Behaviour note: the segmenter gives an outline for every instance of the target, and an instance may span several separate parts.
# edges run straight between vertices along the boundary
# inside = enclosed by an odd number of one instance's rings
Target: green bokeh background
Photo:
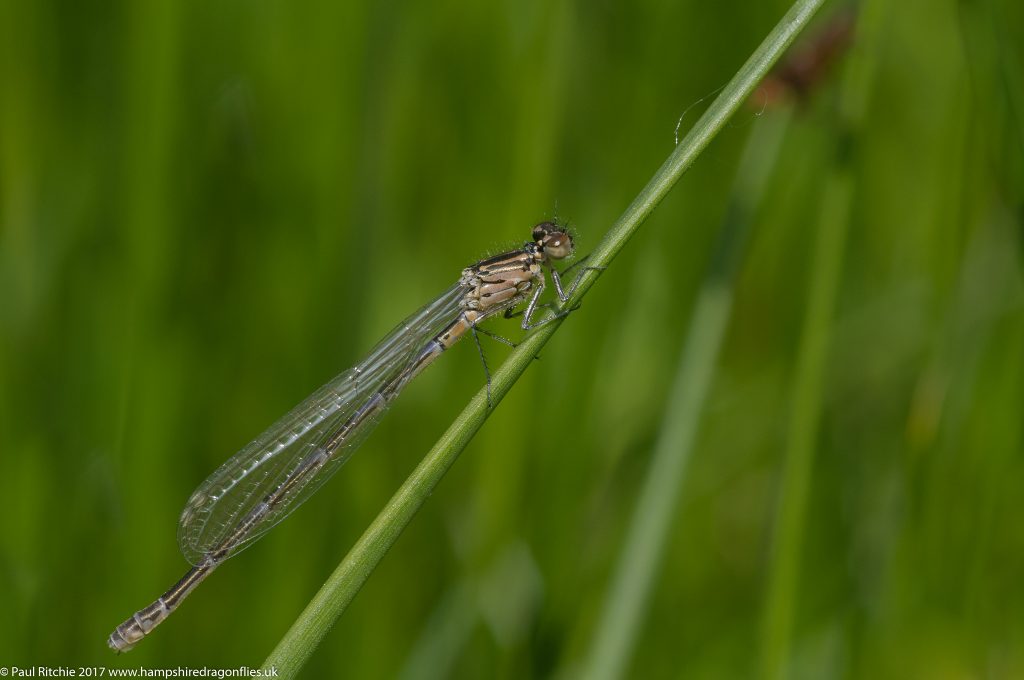
[[[473,347],[459,346],[415,382],[343,472],[269,536],[222,567],[159,630],[128,656],[112,656],[104,642],[112,627],[168,587],[187,568],[174,540],[178,512],[193,489],[226,458],[330,377],[351,365],[396,322],[451,283],[466,263],[523,241],[533,223],[556,213],[577,228],[581,251],[591,249],[673,147],[674,128],[682,111],[726,82],[787,9],[787,3],[551,2],[70,2],[1,0],[0,16],[0,665],[258,666],[372,518],[483,381]],[[751,677],[756,669],[785,443],[824,179],[840,152],[852,165],[853,195],[820,397],[789,667],[793,677],[1024,677],[1024,286],[1024,7],[1010,0],[871,2],[847,57],[794,114],[754,221],[729,328],[629,677]],[[733,120],[623,252],[481,431],[317,652],[306,677],[547,677],[576,668],[587,652],[658,431],[696,295],[732,191],[741,151],[761,117],[788,114],[755,104]],[[851,131],[837,114],[842,84],[858,61],[871,69],[863,120]],[[492,343],[487,356],[497,364],[507,351]]]

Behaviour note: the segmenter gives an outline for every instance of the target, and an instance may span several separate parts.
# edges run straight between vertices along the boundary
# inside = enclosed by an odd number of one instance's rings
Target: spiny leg
[[[538,305],[538,299],[545,288],[545,282],[543,276],[539,278],[539,282],[536,290],[523,314],[523,320],[521,325],[524,330],[530,330],[539,327],[566,316],[580,306],[578,304],[571,309],[563,310],[554,313],[550,316],[534,323],[532,320],[535,313],[540,307],[549,305]]]
[[[493,406],[491,395],[491,376],[484,352],[478,335],[478,331],[514,348],[517,347],[517,343],[485,329],[478,325],[490,316],[502,311],[506,313],[522,302],[524,297],[521,293],[503,302],[500,306],[490,310],[484,315],[468,323],[484,369],[486,379],[488,408]]]
[[[534,323],[529,319],[531,318],[524,315],[524,322],[523,326],[524,330],[532,330],[567,316],[572,312],[578,309],[579,305],[577,305],[572,308],[555,313],[548,317]]]
[[[559,272],[553,267],[550,268],[551,276],[560,301],[564,303],[575,291],[587,271],[604,271],[606,267],[598,267],[586,266],[581,269],[573,281],[570,285],[568,291],[564,290]],[[562,272],[562,274],[566,274],[574,267],[581,263],[590,256],[588,255]]]
[[[538,303],[539,299],[545,288],[545,279],[543,274],[537,278],[538,283],[535,290],[527,306],[522,315],[523,317],[521,324],[522,329],[527,331],[560,317],[560,312],[546,319],[535,324],[532,321],[533,316],[539,307]]]
[[[510,347],[514,348],[518,347],[518,343],[510,340],[502,336],[492,332],[482,327],[476,327],[479,332]],[[508,311],[506,311],[505,316],[507,318],[512,318],[508,316]]]
[[[567,310],[556,311],[550,316],[535,323],[532,320],[534,313],[542,307],[553,307],[553,303],[538,304],[539,297],[545,287],[545,282],[542,276],[536,290],[523,314],[522,328],[527,331],[566,316],[580,307],[579,303]],[[564,304],[573,294],[587,271],[602,271],[607,267],[592,267],[588,266],[581,269],[567,291],[563,287],[560,274],[553,266],[549,268],[559,301]],[[566,273],[590,256],[586,256],[563,272]]]
[[[562,269],[562,274],[567,274],[576,267],[582,264],[590,258],[590,254],[578,258],[575,262],[571,264],[563,270]]]
[[[531,320],[537,309],[547,306],[554,308],[552,303],[541,305],[537,304],[538,297],[545,287],[545,280],[541,275],[537,289],[530,303],[525,311],[522,326],[524,330],[529,330],[546,324],[566,316],[580,307],[580,303],[576,303],[569,309],[563,309],[555,312],[550,316],[535,323]],[[572,283],[568,291],[564,290],[559,273],[554,267],[549,266],[549,271],[555,286],[558,299],[563,304],[567,302],[578,286],[584,273],[588,271],[603,271],[606,267],[585,267]]]
[[[511,319],[522,316],[524,314],[524,310],[514,311],[510,308],[504,314],[504,318]],[[554,302],[547,302],[536,305],[537,310],[545,308],[554,308]]]
[[[490,331],[478,326],[478,330],[489,337],[513,348],[517,348],[519,344]],[[523,311],[513,312],[512,307],[508,307],[503,315],[505,319],[511,319],[522,315]],[[547,307],[551,307],[552,303],[546,303],[537,305],[537,309]],[[539,354],[534,354],[533,359],[538,361],[541,358]]]
[[[491,397],[491,377],[489,369],[481,343],[480,343],[476,325],[474,324],[469,326],[484,369],[486,380],[486,388],[488,409],[491,409],[493,405]]]

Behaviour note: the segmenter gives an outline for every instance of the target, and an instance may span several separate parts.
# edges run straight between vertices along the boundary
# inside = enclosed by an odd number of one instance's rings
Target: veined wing
[[[362,362],[333,379],[293,409],[209,476],[196,490],[185,505],[179,521],[178,540],[181,551],[192,564],[198,565],[208,553],[226,548],[229,557],[255,541],[300,505],[339,469],[372,430],[386,408],[385,404],[359,423],[335,450],[325,451],[330,457],[318,470],[306,477],[298,477],[285,496],[257,519],[251,528],[230,545],[224,545],[262,502],[322,450],[336,432],[373,398],[391,378],[401,373],[418,355],[420,349],[457,316],[466,289],[457,283],[436,299],[406,319],[387,335]]]

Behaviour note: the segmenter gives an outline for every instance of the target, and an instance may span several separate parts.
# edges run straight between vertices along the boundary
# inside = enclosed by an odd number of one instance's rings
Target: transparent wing
[[[371,415],[358,423],[320,469],[299,481],[236,542],[229,546],[223,546],[264,499],[311,459],[339,429],[371,401],[390,378],[399,374],[418,356],[420,349],[457,316],[465,288],[457,284],[409,317],[388,334],[361,363],[337,377],[310,396],[221,466],[200,485],[187,502],[179,519],[178,540],[181,551],[192,564],[198,565],[208,553],[227,547],[227,555],[233,555],[259,538],[307,499],[341,466],[372,430],[386,408],[386,404],[374,409]]]

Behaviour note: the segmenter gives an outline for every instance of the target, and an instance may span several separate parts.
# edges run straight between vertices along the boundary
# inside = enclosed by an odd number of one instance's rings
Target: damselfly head
[[[565,229],[554,222],[541,222],[534,227],[532,234],[534,241],[544,254],[545,259],[552,260],[560,260],[571,256],[575,248],[571,234]]]

